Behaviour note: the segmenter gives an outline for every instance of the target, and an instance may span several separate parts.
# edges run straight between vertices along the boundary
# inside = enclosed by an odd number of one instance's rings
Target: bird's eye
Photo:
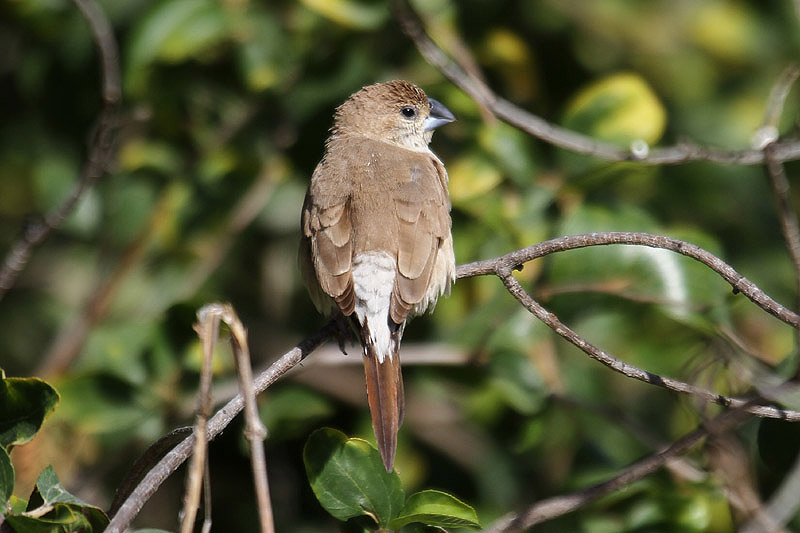
[[[402,108],[401,112],[406,119],[412,119],[416,117],[417,113],[417,109],[413,107],[409,106]]]

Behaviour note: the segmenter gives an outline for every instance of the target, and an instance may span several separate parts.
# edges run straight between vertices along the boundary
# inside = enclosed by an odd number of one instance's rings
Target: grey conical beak
[[[453,113],[438,101],[432,98],[429,98],[430,108],[430,116],[424,120],[424,131],[430,131],[456,120],[456,118]]]

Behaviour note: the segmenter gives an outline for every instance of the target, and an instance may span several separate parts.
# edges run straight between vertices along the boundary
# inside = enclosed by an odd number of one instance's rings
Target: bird
[[[435,129],[456,120],[453,113],[414,84],[400,79],[362,87],[336,109],[322,158],[314,170],[302,208],[299,260],[301,273],[315,307],[325,315],[342,318],[350,324],[360,339],[371,420],[385,471],[393,472],[398,432],[403,419],[404,397],[399,350],[407,320],[432,310],[440,296],[449,294],[456,277],[447,174],[444,164],[428,147]]]

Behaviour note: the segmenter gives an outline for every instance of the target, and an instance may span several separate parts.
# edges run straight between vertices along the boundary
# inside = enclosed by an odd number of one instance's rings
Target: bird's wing
[[[401,176],[400,185],[394,193],[393,205],[397,223],[397,234],[396,251],[398,274],[396,278],[390,309],[392,320],[401,324],[413,309],[425,299],[430,299],[431,277],[442,242],[450,232],[449,200],[446,187],[447,177],[443,166],[432,154],[414,153],[414,158],[407,157],[411,164],[406,164],[403,172],[408,176]]]
[[[353,255],[350,206],[346,190],[334,195],[331,186],[336,183],[320,174],[332,171],[323,161],[315,171],[311,186],[304,203],[302,221],[305,245],[315,272],[317,280],[322,291],[335,300],[344,315],[348,316],[353,313],[355,303],[351,270]]]

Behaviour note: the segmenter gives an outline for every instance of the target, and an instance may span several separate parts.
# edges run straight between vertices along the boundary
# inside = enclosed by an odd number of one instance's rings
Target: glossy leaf
[[[397,472],[386,473],[376,448],[363,439],[348,438],[341,432],[327,427],[314,432],[305,444],[303,455],[307,474],[312,488],[318,500],[329,513],[339,520],[344,520],[363,515],[370,516],[380,527],[386,527],[403,506],[404,495]]]
[[[54,388],[41,379],[35,378],[6,378],[4,372],[0,369],[0,446],[19,445],[30,441],[35,435],[44,420],[54,409],[59,400],[59,395]]]
[[[48,466],[42,472],[36,482],[36,491],[44,504],[66,503],[80,505],[87,505],[84,501],[71,494],[64,488],[59,479],[52,466]]]
[[[407,524],[418,522],[429,526],[440,527],[462,527],[481,528],[475,509],[451,495],[437,490],[425,490],[414,494],[409,497],[399,516],[392,521],[390,525],[391,529],[397,529]]]

